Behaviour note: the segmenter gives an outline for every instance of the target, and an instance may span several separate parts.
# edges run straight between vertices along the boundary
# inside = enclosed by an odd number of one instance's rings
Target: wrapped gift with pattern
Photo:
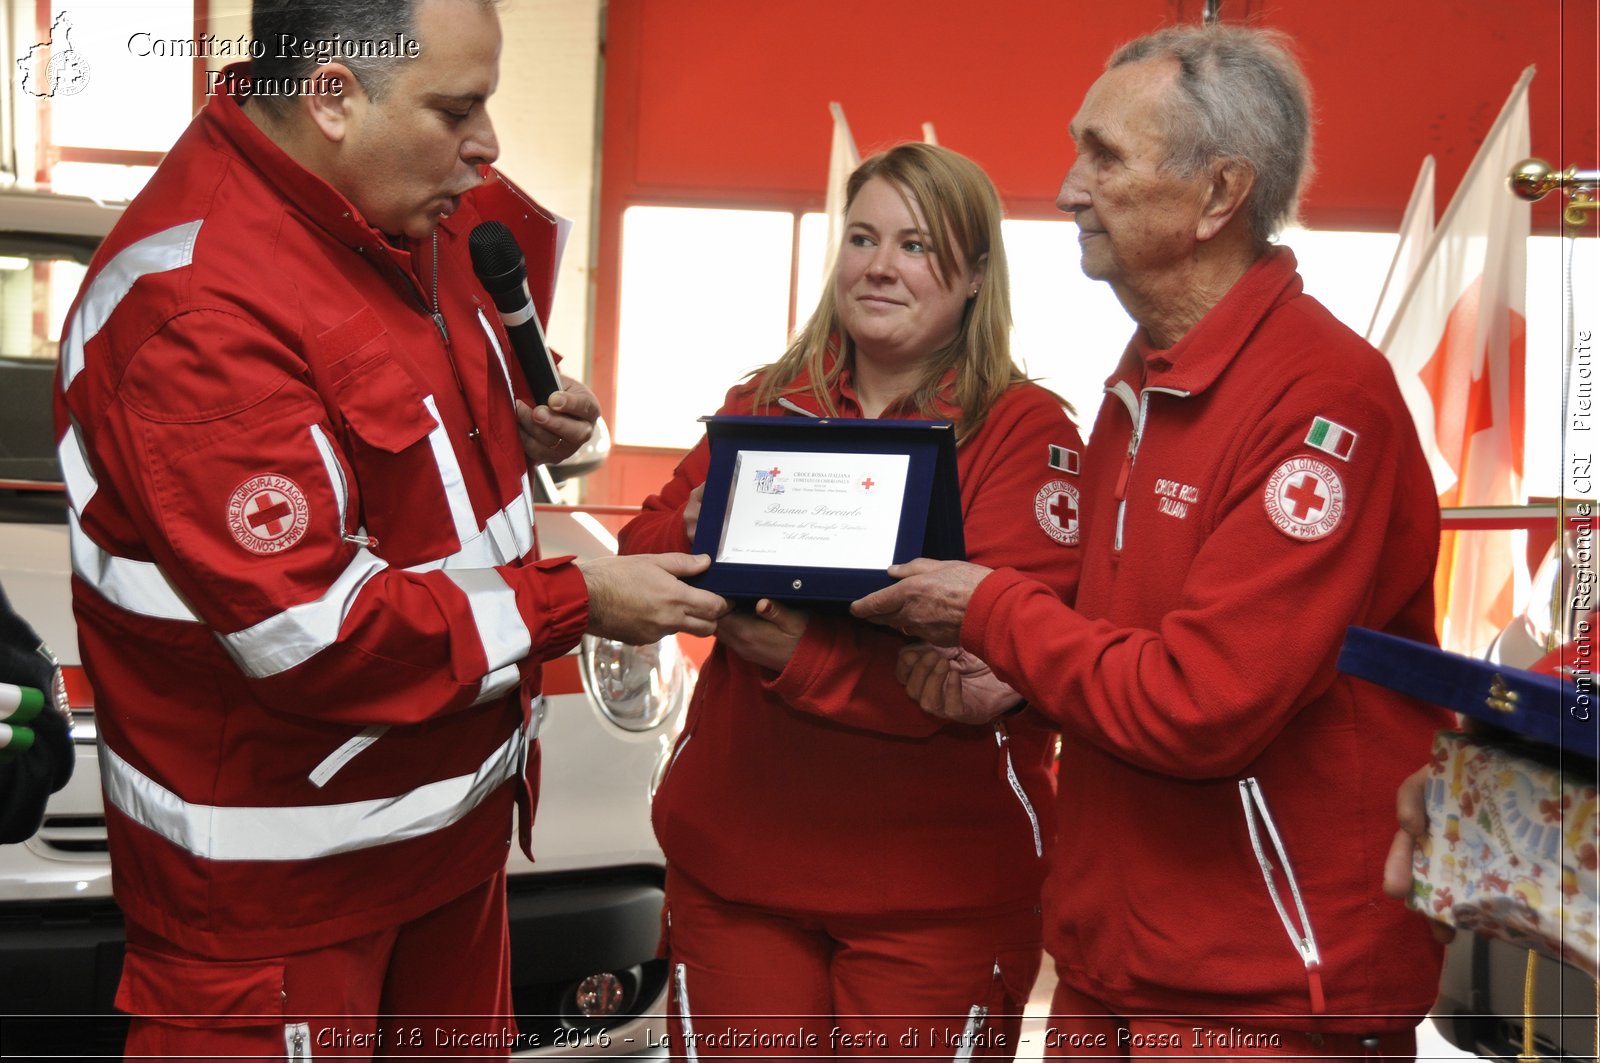
[[[1597,950],[1597,790],[1593,760],[1567,756],[1564,774],[1551,750],[1534,751],[1464,733],[1442,732],[1436,736],[1426,790],[1429,835],[1417,847],[1411,905],[1440,922],[1507,940],[1592,973],[1596,968]]]

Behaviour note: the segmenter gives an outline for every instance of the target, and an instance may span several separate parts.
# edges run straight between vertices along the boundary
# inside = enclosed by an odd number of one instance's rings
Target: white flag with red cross
[[[1535,71],[1527,67],[1467,170],[1428,246],[1415,278],[1379,345],[1393,365],[1428,455],[1442,507],[1509,505],[1523,502],[1526,247],[1530,229],[1530,205],[1509,193],[1506,176],[1529,152],[1528,86]],[[1518,593],[1528,582],[1519,533],[1504,531],[1446,532],[1442,541],[1436,584],[1441,642],[1448,648],[1475,655],[1481,653],[1513,615]]]
[[[1435,159],[1429,154],[1423,160],[1400,224],[1396,249],[1375,305],[1365,336],[1369,342],[1378,343],[1393,320],[1399,303],[1409,290],[1423,261],[1423,256],[1431,241],[1435,226]]]

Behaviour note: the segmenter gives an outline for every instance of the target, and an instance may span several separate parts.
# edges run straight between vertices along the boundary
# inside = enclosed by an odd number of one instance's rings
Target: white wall
[[[545,207],[574,223],[563,257],[549,329],[550,345],[564,356],[563,369],[570,375],[587,378],[591,335],[593,223],[598,184],[598,114],[601,71],[601,0],[506,0],[499,6],[504,36],[500,87],[489,105],[502,148],[498,167]]]

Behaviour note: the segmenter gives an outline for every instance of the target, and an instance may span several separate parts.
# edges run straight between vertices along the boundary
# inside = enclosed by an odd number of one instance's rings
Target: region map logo
[[[70,35],[72,27],[65,11],[54,19],[48,39],[30,46],[16,61],[20,76],[20,88],[24,94],[38,98],[50,98],[77,94],[87,87],[89,76],[89,65],[80,53],[72,48]]]

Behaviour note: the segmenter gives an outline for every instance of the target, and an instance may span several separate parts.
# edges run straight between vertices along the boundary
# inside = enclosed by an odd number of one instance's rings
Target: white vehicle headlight
[[[681,652],[671,637],[650,645],[636,646],[586,635],[582,640],[581,653],[585,685],[610,721],[626,730],[644,732],[659,726],[680,702],[685,681],[686,670]]]

